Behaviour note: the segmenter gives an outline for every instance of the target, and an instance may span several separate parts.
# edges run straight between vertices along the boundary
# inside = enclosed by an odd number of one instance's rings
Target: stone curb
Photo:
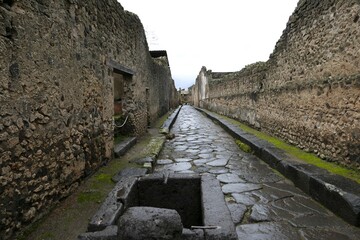
[[[136,144],[137,140],[137,138],[135,137],[130,137],[128,138],[122,142],[116,145],[115,145],[114,149],[114,153],[115,157],[119,157],[125,154],[130,148]]]
[[[202,184],[201,185],[202,188],[201,192],[203,201],[202,206],[202,211],[204,215],[204,226],[221,226],[216,229],[205,229],[205,239],[214,240],[236,240],[237,238],[235,227],[232,220],[231,214],[225,202],[221,188],[220,183],[217,179],[211,175],[203,175],[201,179]]]
[[[169,133],[172,126],[176,120],[179,113],[182,107],[182,105],[181,104],[178,108],[173,111],[173,112],[167,119],[163,124],[160,129],[160,133],[164,134],[168,134]]]
[[[290,156],[284,151],[275,147],[270,143],[242,130],[238,127],[208,111],[200,108],[194,108],[206,115],[211,119],[215,121],[231,135],[235,138],[240,140],[250,146],[256,156],[260,158],[270,166],[278,171],[293,182],[299,188],[347,222],[355,226],[360,226],[360,185],[354,181],[341,176],[330,173],[326,170],[303,162],[295,158]]]

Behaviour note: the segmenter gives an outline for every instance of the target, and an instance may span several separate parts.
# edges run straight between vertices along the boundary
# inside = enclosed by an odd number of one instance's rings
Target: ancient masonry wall
[[[360,2],[354,0],[344,1],[324,0],[301,0],[289,21],[269,60],[265,63],[261,62],[247,66],[239,72],[229,73],[214,73],[204,68],[200,71],[197,81],[193,88],[194,104],[234,118],[281,138],[308,151],[318,154],[321,158],[355,167],[360,167],[360,29]],[[198,90],[203,85],[205,81],[209,82],[206,94]]]
[[[112,157],[113,141],[113,122],[114,104],[113,85],[114,63],[132,71],[133,75],[126,77],[124,85],[123,114],[129,117],[126,127],[132,135],[140,135],[146,131],[147,124],[177,104],[176,90],[168,67],[151,58],[142,25],[137,16],[124,10],[116,0],[99,1],[95,0],[82,1],[72,0],[29,0],[8,1],[0,0],[0,7],[0,239],[6,239],[45,212],[58,200],[67,196],[78,186],[79,181]]]

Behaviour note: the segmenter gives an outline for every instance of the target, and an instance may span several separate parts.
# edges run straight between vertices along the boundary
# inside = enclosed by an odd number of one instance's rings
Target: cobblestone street
[[[224,196],[236,227],[238,238],[244,240],[249,239],[253,240],[260,239],[318,239],[334,240],[343,239],[360,239],[360,233],[359,229],[348,224],[323,207],[297,188],[289,181],[273,170],[265,163],[253,155],[240,150],[234,139],[221,128],[192,107],[184,105],[171,131],[176,137],[167,141],[157,161],[156,172],[169,171],[173,172],[186,173],[214,174],[221,183]]]

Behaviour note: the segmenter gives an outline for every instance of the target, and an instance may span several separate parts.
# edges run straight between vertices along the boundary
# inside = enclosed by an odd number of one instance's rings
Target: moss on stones
[[[252,151],[251,147],[239,140],[237,140],[235,141],[239,148],[243,151],[247,153],[251,153]]]
[[[259,138],[267,141],[271,143],[276,147],[283,150],[290,155],[295,157],[309,164],[311,164],[335,174],[341,175],[342,176],[353,180],[360,183],[360,171],[356,169],[351,169],[332,162],[328,162],[318,157],[314,154],[306,152],[275,137],[269,135],[263,132],[261,132],[250,127],[233,119],[217,114],[220,117],[226,120],[239,127],[243,130],[254,135]]]

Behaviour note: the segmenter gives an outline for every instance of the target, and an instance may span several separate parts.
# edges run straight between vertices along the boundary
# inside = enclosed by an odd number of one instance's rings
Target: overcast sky
[[[267,61],[286,25],[290,16],[295,9],[298,0],[118,0],[125,9],[134,13],[139,16],[145,28],[150,50],[166,50],[168,54],[172,75],[177,88],[187,88],[193,85],[202,65],[216,72],[239,71],[246,65],[259,61]]]

